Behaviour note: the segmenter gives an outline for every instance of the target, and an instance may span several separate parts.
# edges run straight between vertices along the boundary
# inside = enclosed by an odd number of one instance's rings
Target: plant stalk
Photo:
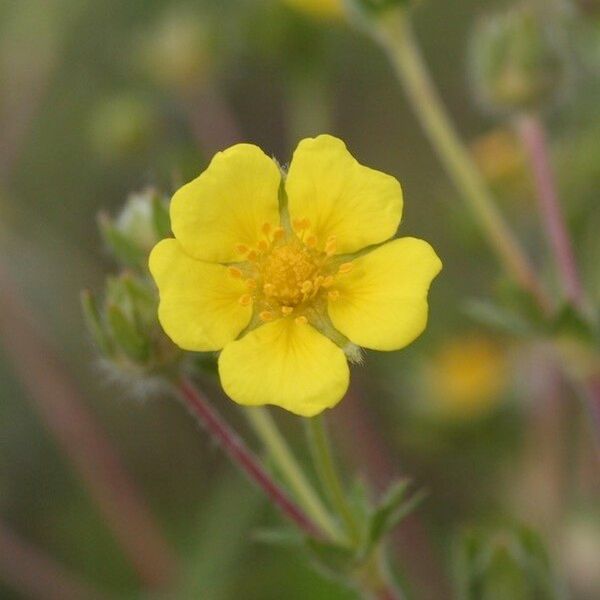
[[[544,310],[550,310],[549,302],[530,262],[519,242],[496,206],[495,200],[457,133],[432,81],[415,39],[405,12],[390,11],[390,15],[382,17],[368,31],[384,50],[402,84],[415,113],[453,183],[463,196],[472,213],[485,233],[490,244],[504,268],[524,289],[528,290]]]
[[[291,521],[303,532],[309,536],[322,538],[323,534],[317,525],[291,500],[287,494],[272,478],[262,465],[260,461],[231,427],[224,420],[192,382],[185,378],[177,380],[177,389],[187,408],[228,455],[232,461],[248,478],[252,482],[261,489],[270,501]]]
[[[340,540],[340,532],[337,524],[323,504],[320,497],[314,490],[281,434],[268,410],[262,407],[251,407],[244,412],[255,432],[267,450],[272,460],[297,500],[304,509],[331,540]]]
[[[546,132],[543,124],[537,115],[528,114],[520,117],[517,121],[517,129],[530,161],[536,188],[539,211],[565,293],[569,301],[575,306],[581,308],[584,300],[583,288],[579,274],[573,247],[560,204],[555,178],[550,159]]]

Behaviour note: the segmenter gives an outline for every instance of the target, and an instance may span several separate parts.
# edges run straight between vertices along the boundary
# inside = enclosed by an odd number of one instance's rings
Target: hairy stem
[[[227,454],[235,465],[247,476],[249,480],[259,487],[274,505],[305,534],[315,537],[322,537],[322,532],[317,526],[272,478],[262,465],[260,461],[230,426],[224,420],[212,406],[207,399],[195,386],[191,381],[182,377],[177,383],[177,389],[187,408],[192,413]]]
[[[306,420],[307,435],[315,467],[323,488],[329,499],[331,506],[343,522],[346,534],[352,545],[358,545],[361,540],[360,526],[346,498],[346,494],[336,469],[325,427],[323,416],[317,416]]]
[[[556,183],[549,155],[546,132],[543,124],[537,116],[531,115],[522,115],[517,122],[517,128],[524,147],[528,154],[535,182],[539,209],[548,241],[550,245],[566,296],[576,306],[581,307],[583,303],[583,289],[577,266],[573,247],[560,204]]]
[[[267,450],[271,458],[297,500],[320,528],[333,540],[340,539],[340,533],[336,523],[323,504],[320,498],[311,485],[278,429],[268,410],[262,407],[253,407],[245,411],[247,417],[257,435]]]
[[[403,86],[417,117],[452,181],[462,195],[504,268],[525,289],[529,291],[544,309],[549,309],[549,303],[527,256],[500,212],[486,184],[457,133],[431,79],[414,37],[406,15],[392,11],[388,18],[381,18],[369,31],[385,52]]]

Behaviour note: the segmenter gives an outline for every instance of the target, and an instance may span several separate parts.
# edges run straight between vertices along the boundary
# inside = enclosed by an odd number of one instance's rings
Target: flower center
[[[294,316],[298,323],[306,323],[312,311],[324,308],[323,298],[334,300],[340,295],[333,287],[339,274],[348,273],[352,267],[351,263],[338,264],[332,258],[335,252],[336,243],[333,237],[329,238],[322,249],[317,248],[317,241],[314,235],[308,235],[309,223],[305,218],[294,222],[294,233],[286,234],[282,228],[272,229],[268,223],[263,226],[264,239],[259,240],[256,248],[249,248],[243,245],[238,246],[238,251],[246,260],[238,266],[229,267],[230,276],[245,279],[248,290],[238,301],[243,305],[253,304],[261,320],[268,321],[284,316]]]

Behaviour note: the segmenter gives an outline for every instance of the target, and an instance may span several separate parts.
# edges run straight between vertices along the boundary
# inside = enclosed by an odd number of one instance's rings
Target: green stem
[[[339,528],[308,480],[267,409],[260,407],[247,408],[245,413],[255,432],[269,453],[278,470],[285,480],[297,501],[307,513],[329,538],[336,541],[340,539]]]
[[[350,542],[356,547],[361,540],[360,526],[347,500],[345,492],[336,468],[327,436],[323,416],[317,416],[306,420],[307,434],[314,464],[323,488],[329,499],[331,506],[343,522],[346,534]]]
[[[407,17],[403,11],[391,13],[370,24],[369,32],[384,50],[404,88],[415,113],[451,179],[462,194],[473,214],[486,234],[501,263],[522,287],[530,292],[544,309],[548,309],[548,300],[528,258],[497,207],[493,197],[452,124],[450,117],[435,88],[419,50]]]

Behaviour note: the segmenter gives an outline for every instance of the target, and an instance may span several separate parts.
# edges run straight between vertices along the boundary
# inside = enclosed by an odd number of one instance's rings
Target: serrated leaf
[[[104,328],[101,316],[97,307],[96,301],[93,295],[87,290],[83,290],[80,297],[83,315],[89,332],[93,340],[100,352],[110,357],[113,352],[112,344]]]
[[[148,341],[137,329],[134,324],[129,320],[118,306],[114,305],[109,305],[107,311],[108,321],[115,341],[131,359],[137,362],[146,362],[150,354],[150,346]]]
[[[123,264],[137,269],[145,267],[146,261],[146,253],[115,227],[109,217],[101,213],[98,218],[99,229],[104,240],[109,249],[116,259]]]

